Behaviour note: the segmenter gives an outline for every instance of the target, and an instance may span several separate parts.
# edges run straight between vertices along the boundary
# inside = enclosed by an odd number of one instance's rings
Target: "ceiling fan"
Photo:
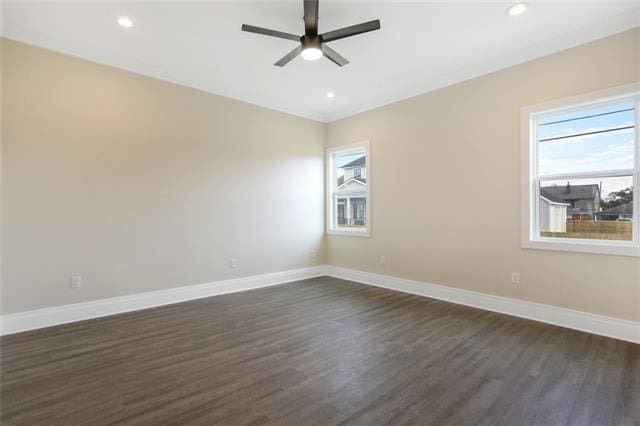
[[[282,67],[299,55],[308,60],[316,60],[324,56],[339,66],[344,66],[350,62],[328,46],[325,43],[380,29],[380,20],[375,20],[327,32],[322,34],[318,34],[318,0],[303,0],[304,8],[304,18],[305,31],[304,35],[300,36],[288,33],[245,24],[242,25],[242,31],[255,33],[295,41],[300,44],[286,55],[279,60],[273,65]]]

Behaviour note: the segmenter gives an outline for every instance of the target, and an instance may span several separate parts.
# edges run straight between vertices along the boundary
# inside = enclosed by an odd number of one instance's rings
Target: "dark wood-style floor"
[[[9,336],[1,338],[1,424],[27,424],[96,425],[105,424],[248,424],[329,425],[333,424],[500,425],[640,425],[640,346],[594,335],[397,292],[325,277],[268,288],[211,298]]]

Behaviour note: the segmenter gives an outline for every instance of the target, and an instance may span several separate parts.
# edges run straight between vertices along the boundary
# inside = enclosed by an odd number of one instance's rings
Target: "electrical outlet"
[[[511,275],[511,283],[515,285],[520,284],[520,274],[517,272],[512,272]]]
[[[387,256],[381,255],[379,259],[379,263],[382,265],[386,265],[387,260],[386,257]]]
[[[317,257],[317,251],[315,250],[311,250],[310,253],[310,257],[315,260]]]
[[[82,286],[82,277],[78,275],[75,275],[70,277],[70,287],[73,288],[81,288]]]
[[[228,262],[228,267],[232,269],[236,269],[237,267],[237,260],[234,258],[230,258]]]

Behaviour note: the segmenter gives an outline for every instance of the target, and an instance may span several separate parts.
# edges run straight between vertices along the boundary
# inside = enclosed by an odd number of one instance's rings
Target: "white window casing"
[[[369,140],[357,143],[329,148],[326,151],[326,224],[327,234],[336,235],[371,237],[371,157]],[[337,184],[336,155],[347,155],[351,152],[356,153],[365,152],[365,167],[360,169],[361,176],[355,176],[356,171],[352,170],[354,177],[366,179],[366,185],[361,182],[354,184],[362,185],[362,189],[350,192],[344,188],[339,189]],[[362,220],[361,217],[364,210],[364,216],[365,226],[354,227],[346,226],[338,226],[337,222],[339,205],[345,216],[349,219]],[[365,206],[363,210],[362,204],[355,204],[361,202],[360,198],[365,198]],[[352,218],[354,214],[358,218]]]
[[[640,82],[628,85],[523,108],[521,116],[521,167],[522,171],[521,182],[521,247],[528,249],[541,249],[615,255],[640,256],[640,149],[638,124],[640,123]],[[634,165],[632,169],[594,171],[545,175],[541,178],[539,174],[538,153],[539,145],[536,133],[539,118],[549,114],[566,113],[616,103],[633,101],[635,106],[634,129]],[[632,176],[633,184],[632,241],[545,237],[540,235],[540,180],[551,181],[583,179],[625,177]]]

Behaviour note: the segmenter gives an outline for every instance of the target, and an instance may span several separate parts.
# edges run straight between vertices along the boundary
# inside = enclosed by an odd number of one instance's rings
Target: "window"
[[[638,131],[640,94],[636,85],[576,99],[558,102],[543,106],[527,108],[523,112],[524,147],[523,152],[523,247],[640,256],[640,230],[637,222],[640,217],[639,188],[640,177]]]
[[[327,230],[328,234],[370,236],[370,158],[368,141],[357,144],[328,149],[326,162],[327,166]]]

